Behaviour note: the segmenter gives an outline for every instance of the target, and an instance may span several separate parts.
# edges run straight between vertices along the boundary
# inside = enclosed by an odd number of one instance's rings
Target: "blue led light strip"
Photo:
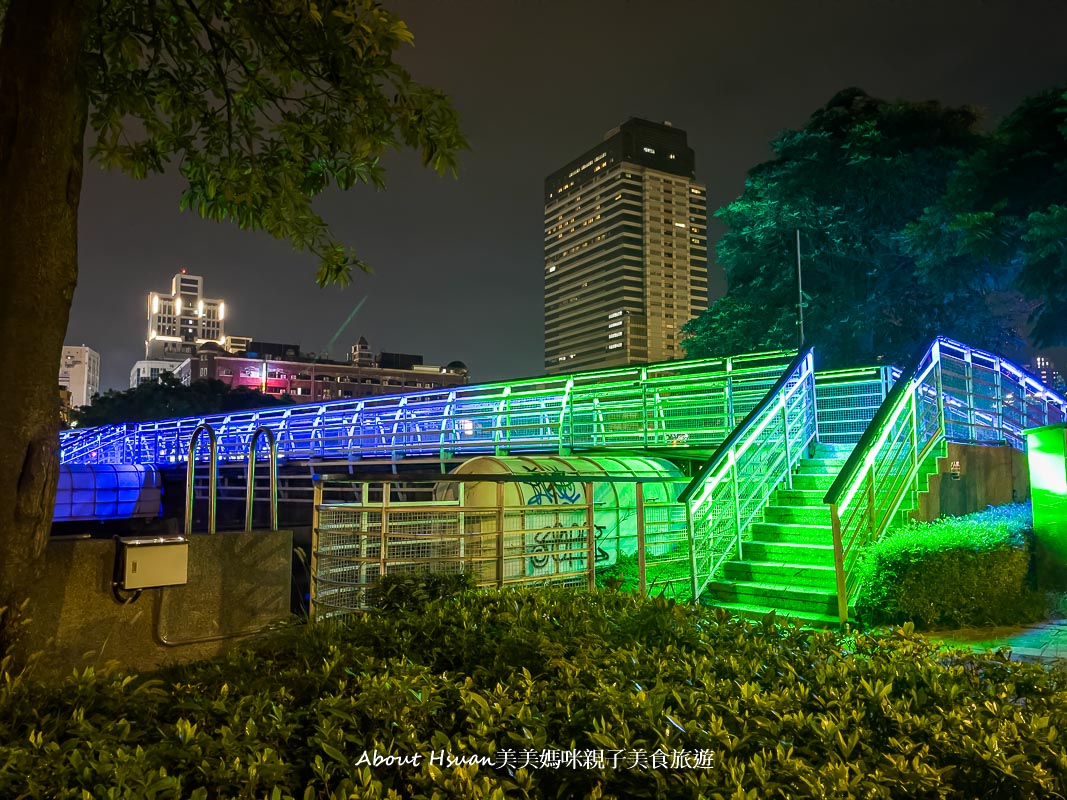
[[[646,449],[681,446],[715,448],[773,384],[794,354],[779,351],[726,358],[670,362],[498,383],[252,411],[69,431],[61,433],[61,462],[170,465],[185,463],[190,435],[199,424],[208,423],[217,433],[220,462],[245,460],[251,433],[262,426],[276,434],[280,458],[336,461],[508,453],[555,452],[609,448]]]

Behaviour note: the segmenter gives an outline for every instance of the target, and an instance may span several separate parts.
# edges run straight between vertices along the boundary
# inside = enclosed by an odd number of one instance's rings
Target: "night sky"
[[[90,345],[102,354],[102,388],[127,388],[130,366],[143,355],[148,290],[168,290],[170,277],[182,267],[205,278],[206,295],[227,301],[227,332],[271,341],[299,343],[305,351],[320,352],[363,297],[368,299],[330,353],[337,359],[363,334],[374,349],[423,354],[430,365],[462,359],[478,382],[542,373],[543,177],[600,140],[605,132],[631,116],[670,122],[686,131],[697,158],[697,177],[708,185],[710,210],[740,195],[746,170],[769,157],[768,141],[781,129],[799,127],[839,89],[857,85],[876,97],[980,106],[991,126],[1026,96],[1067,80],[1067,1],[897,0],[612,2],[606,1],[386,2],[408,22],[417,40],[401,57],[416,79],[450,93],[471,143],[457,180],[435,176],[410,153],[390,159],[387,192],[361,187],[319,198],[318,209],[376,270],[344,289],[316,287],[314,258],[296,253],[285,243],[178,212],[180,179],[170,175],[140,182],[90,166],[86,172],[80,222],[80,275],[65,343]],[[721,269],[711,262],[712,298],[725,290]],[[723,229],[712,219],[710,233],[715,240]]]

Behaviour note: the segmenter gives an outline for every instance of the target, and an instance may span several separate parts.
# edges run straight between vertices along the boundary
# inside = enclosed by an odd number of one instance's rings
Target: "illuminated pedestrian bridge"
[[[387,569],[393,548],[409,563],[454,555],[484,583],[547,582],[591,584],[596,566],[638,560],[642,590],[657,588],[679,598],[703,597],[736,610],[777,608],[815,622],[848,618],[853,563],[860,550],[917,502],[947,445],[1025,447],[1024,429],[1064,421],[1065,400],[1004,358],[940,337],[915,364],[815,373],[812,353],[764,353],[725,358],[663,363],[365,399],[69,431],[61,435],[62,461],[68,471],[155,474],[186,474],[194,495],[214,509],[219,473],[229,469],[231,491],[253,462],[277,463],[290,482],[318,477],[314,504],[320,606],[343,611],[369,579]],[[67,519],[94,518],[91,509],[77,509],[72,490]],[[355,551],[344,533],[363,537]],[[63,492],[57,499],[57,520],[63,520]],[[336,493],[334,505],[322,487],[332,484]],[[185,473],[190,454],[200,467]]]

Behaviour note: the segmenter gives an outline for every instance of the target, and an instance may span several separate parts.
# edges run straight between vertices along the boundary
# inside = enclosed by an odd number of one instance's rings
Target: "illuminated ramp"
[[[914,507],[945,442],[1025,448],[1024,429],[1065,420],[1065,399],[1006,359],[940,336],[911,366],[901,372],[859,436],[849,435],[857,426],[828,418],[831,375],[816,377],[809,391],[798,389],[804,376],[798,374],[772,392],[734,432],[682,497],[691,505],[698,544],[704,559],[712,561],[711,579],[699,587],[705,601],[749,616],[775,611],[813,623],[834,624],[848,620],[856,563],[864,548]],[[862,381],[848,380],[838,386],[837,395],[862,392]],[[799,396],[812,397],[817,410],[813,421]]]
[[[363,460],[393,462],[417,459],[444,463],[486,454],[557,453],[610,450],[649,451],[673,448],[713,450],[776,382],[792,356],[788,353],[772,352],[725,358],[670,362],[407,394],[265,409],[229,414],[65,431],[61,435],[62,463],[140,464],[167,467],[185,464],[192,434],[201,423],[211,426],[217,439],[220,462],[245,460],[252,434],[261,427],[273,431],[283,461],[349,464]]]

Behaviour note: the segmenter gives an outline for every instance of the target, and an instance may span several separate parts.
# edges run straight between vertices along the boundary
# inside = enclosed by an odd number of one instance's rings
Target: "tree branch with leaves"
[[[392,150],[414,149],[437,174],[456,173],[458,153],[467,146],[452,105],[441,91],[420,84],[394,59],[398,50],[414,41],[403,20],[373,0],[265,0],[253,3],[230,0],[0,0],[0,313],[0,372],[20,376],[8,411],[0,421],[0,602],[26,588],[39,568],[50,524],[57,469],[56,374],[77,276],[77,216],[84,156],[137,178],[176,169],[186,182],[179,204],[203,217],[269,233],[316,257],[318,283],[346,284],[357,270],[370,270],[350,244],[340,241],[313,207],[314,198],[332,186],[346,191],[357,184],[386,185],[382,157]]]

